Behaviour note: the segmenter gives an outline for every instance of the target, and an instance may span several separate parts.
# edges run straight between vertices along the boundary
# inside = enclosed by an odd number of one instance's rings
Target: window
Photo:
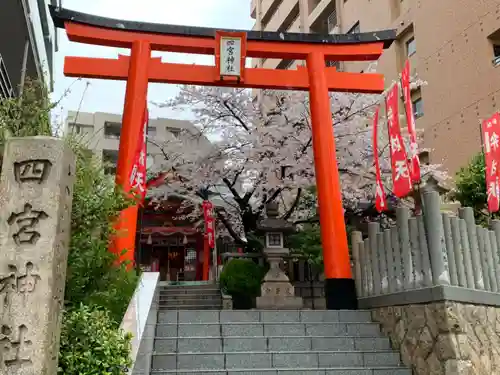
[[[493,62],[495,66],[499,66],[500,64],[500,43],[495,44],[494,42],[493,47],[494,57]]]
[[[416,42],[414,37],[412,37],[406,42],[406,46],[407,56],[410,57],[416,53]]]
[[[423,108],[423,102],[421,97],[415,98],[417,99],[412,100],[412,103],[414,115],[416,119],[421,117],[424,115]]]
[[[354,34],[359,33],[361,32],[360,27],[360,23],[358,20],[351,28],[347,33],[348,34]]]
[[[121,131],[121,123],[106,121],[104,125],[104,130],[105,138],[108,138],[119,139]]]

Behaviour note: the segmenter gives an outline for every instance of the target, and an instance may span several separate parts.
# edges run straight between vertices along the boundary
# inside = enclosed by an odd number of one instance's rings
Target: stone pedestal
[[[301,297],[296,297],[293,285],[290,282],[287,276],[279,267],[280,262],[283,256],[288,254],[288,249],[284,248],[275,249],[267,248],[264,251],[271,266],[264,279],[261,288],[261,296],[256,298],[256,307],[259,309],[285,309],[295,310],[303,308],[303,301]]]
[[[73,187],[75,175],[75,156],[63,140],[47,137],[28,137],[8,139],[5,148],[0,186],[0,374],[11,375],[51,375],[57,373],[57,359],[59,347],[61,313],[63,305],[70,227]]]

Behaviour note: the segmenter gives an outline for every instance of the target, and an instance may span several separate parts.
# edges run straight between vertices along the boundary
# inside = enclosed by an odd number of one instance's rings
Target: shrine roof
[[[277,42],[281,41],[285,42],[317,44],[362,44],[383,42],[386,49],[390,47],[396,38],[396,30],[384,30],[372,32],[345,34],[326,34],[292,33],[246,30],[235,30],[175,25],[123,20],[102,17],[53,6],[49,5],[52,18],[55,26],[59,28],[64,28],[65,22],[73,22],[103,28],[125,31],[149,33],[180,36],[214,38],[217,31],[239,32],[243,31],[247,33],[247,40],[254,41],[258,41]]]

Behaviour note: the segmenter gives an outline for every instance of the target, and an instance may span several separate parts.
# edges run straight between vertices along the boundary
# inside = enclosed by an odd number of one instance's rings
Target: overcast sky
[[[63,0],[63,7],[70,9],[101,16],[129,20],[182,25],[240,29],[251,29],[254,23],[250,16],[250,0],[90,0]],[[104,80],[84,80],[76,82],[74,78],[68,78],[63,76],[63,66],[64,56],[77,56],[114,58],[121,54],[129,54],[129,50],[95,46],[69,42],[63,30],[58,30],[59,44],[59,50],[56,54],[54,68],[54,78],[55,84],[53,98],[57,100],[62,97],[64,92],[71,86],[71,92],[66,96],[57,112],[60,121],[68,110],[79,110],[85,112],[101,111],[122,114],[125,91],[125,82]],[[209,56],[192,55],[165,53],[154,53],[153,56],[161,56],[163,61],[201,64],[208,65],[214,64],[214,58]],[[175,96],[177,90],[175,85],[149,83],[148,101],[161,101]],[[186,116],[149,105],[151,117],[174,117],[181,118]],[[91,82],[86,90],[87,82]]]

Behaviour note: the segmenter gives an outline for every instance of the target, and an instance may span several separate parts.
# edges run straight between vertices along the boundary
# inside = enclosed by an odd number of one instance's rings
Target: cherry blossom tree
[[[309,188],[315,185],[314,162],[308,95],[302,92],[262,92],[257,98],[251,90],[192,86],[183,86],[176,98],[164,103],[155,103],[160,106],[190,111],[198,131],[194,132],[186,130],[177,137],[166,141],[150,138],[150,142],[160,148],[164,158],[152,166],[151,173],[163,174],[166,182],[148,193],[155,198],[164,199],[173,194],[183,197],[186,206],[194,206],[189,211],[192,216],[198,214],[199,204],[203,199],[215,199],[221,202],[217,215],[218,220],[238,244],[246,245],[259,220],[264,215],[266,203],[278,200],[284,218],[300,222],[315,216],[315,204],[301,204],[301,200],[310,200]],[[337,160],[332,160],[332,165],[336,162],[339,170],[345,210],[356,210],[360,201],[373,201],[375,192],[375,172],[373,164],[372,125],[374,112],[379,103],[383,103],[383,95],[332,93],[330,97],[333,123],[337,152]],[[387,140],[387,130],[383,115],[380,120],[379,151],[386,193],[391,193],[389,151]],[[437,170],[437,166],[424,166],[423,174]],[[400,115],[402,128],[406,128],[403,114]]]

